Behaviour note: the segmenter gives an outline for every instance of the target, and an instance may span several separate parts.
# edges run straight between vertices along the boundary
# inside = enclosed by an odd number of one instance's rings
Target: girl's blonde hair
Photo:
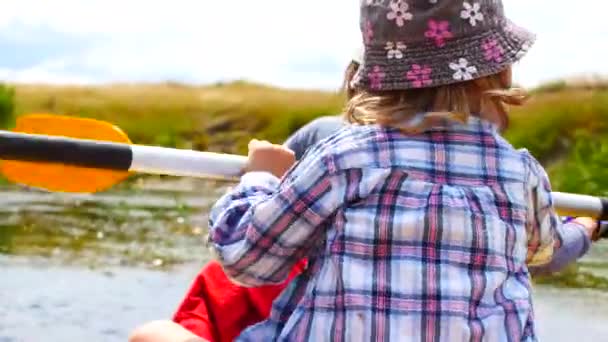
[[[508,127],[507,105],[522,105],[528,97],[524,90],[517,88],[511,88],[511,70],[507,69],[499,73],[473,80],[443,86],[395,91],[380,91],[376,92],[361,90],[348,101],[345,111],[345,115],[348,122],[358,124],[376,124],[398,128],[407,133],[416,133],[426,129],[452,121],[466,123],[470,115],[475,115],[494,123],[501,129]]]
[[[360,66],[360,64],[354,60],[349,63],[344,72],[344,77],[342,86],[342,90],[344,91],[347,100],[351,100],[356,94],[356,89],[353,88],[351,84]]]

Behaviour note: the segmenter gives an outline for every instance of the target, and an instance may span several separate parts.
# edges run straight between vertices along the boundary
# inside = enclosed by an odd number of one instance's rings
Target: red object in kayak
[[[195,334],[212,342],[233,341],[243,330],[252,325],[261,322],[269,316],[272,303],[277,296],[284,290],[290,280],[302,272],[306,265],[306,260],[301,260],[293,269],[285,282],[279,285],[272,285],[253,288],[246,288],[233,283],[229,280],[218,262],[213,260],[205,266],[198,275],[174,316],[173,320]]]

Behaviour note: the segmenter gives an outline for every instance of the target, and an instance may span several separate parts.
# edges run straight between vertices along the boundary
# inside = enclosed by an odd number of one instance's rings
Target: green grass
[[[248,140],[253,137],[280,142],[308,121],[318,116],[340,113],[344,99],[340,94],[316,91],[287,90],[243,82],[210,86],[188,86],[174,83],[152,84],[126,84],[90,87],[34,85],[20,85],[16,87],[16,115],[37,112],[46,112],[96,118],[114,123],[125,130],[135,143],[245,154]],[[511,126],[505,136],[517,147],[526,147],[548,168],[555,190],[602,194],[608,193],[607,161],[608,153],[608,82],[572,84],[564,81],[557,81],[532,90],[533,97],[526,106],[514,109],[511,116]]]
[[[109,121],[119,126],[137,143],[228,152],[244,153],[249,139],[254,136],[275,142],[279,142],[309,120],[320,115],[335,114],[340,111],[344,100],[340,94],[314,91],[285,90],[242,82],[202,87],[186,86],[172,83],[143,85],[117,85],[97,87],[61,87],[30,85],[17,86],[16,115],[40,112],[82,116]]]
[[[10,126],[13,122],[14,104],[14,88],[7,86],[3,84],[0,84],[0,129]]]
[[[339,113],[342,109],[344,98],[336,93],[310,91],[286,90],[242,82],[201,87],[181,85],[172,83],[83,87],[32,85],[16,85],[16,115],[39,112],[74,115],[101,119],[114,123],[125,130],[135,143],[245,154],[247,142],[253,137],[267,139],[274,142],[282,142],[290,134],[315,117]],[[513,109],[510,128],[505,135],[516,147],[525,147],[544,164],[550,175],[554,190],[608,196],[608,83],[577,86],[559,81],[534,89],[531,101],[523,107]],[[608,288],[608,280],[580,270],[576,265],[557,275],[535,279],[540,283],[550,283],[562,286]]]
[[[561,191],[578,192],[600,195],[608,193],[608,90],[604,88],[592,89],[566,89],[555,92],[536,92],[533,99],[525,106],[514,110],[511,117],[511,126],[505,136],[517,147],[525,147],[546,166],[551,178],[554,189]]]

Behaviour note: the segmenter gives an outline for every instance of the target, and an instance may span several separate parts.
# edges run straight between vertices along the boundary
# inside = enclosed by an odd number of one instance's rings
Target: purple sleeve
[[[550,262],[549,263],[537,266],[531,266],[530,271],[534,274],[546,274],[556,272],[558,272],[587,253],[591,245],[591,241],[582,225],[571,222],[566,225],[562,225],[558,227],[559,235],[561,238],[561,246],[556,249]]]
[[[324,223],[340,205],[346,191],[345,184],[329,165],[334,165],[324,153],[326,149],[320,147],[312,149],[310,154],[289,171],[281,180],[266,172],[250,172],[242,176],[241,181],[231,192],[223,196],[213,207],[210,214],[209,238],[215,253],[225,272],[233,281],[246,286],[259,286],[267,284],[279,284],[285,280],[295,264],[304,258],[324,237],[326,227]]]

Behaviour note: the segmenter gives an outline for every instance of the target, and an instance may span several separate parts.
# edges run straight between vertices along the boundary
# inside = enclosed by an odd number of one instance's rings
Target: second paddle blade
[[[103,170],[58,164],[2,160],[0,164],[0,170],[5,177],[12,182],[56,192],[91,193],[105,190],[129,177],[129,172]],[[25,115],[18,118],[14,131],[24,133],[69,137],[83,139],[124,143],[131,143],[127,135],[115,126],[98,120],[65,116],[42,114]]]

